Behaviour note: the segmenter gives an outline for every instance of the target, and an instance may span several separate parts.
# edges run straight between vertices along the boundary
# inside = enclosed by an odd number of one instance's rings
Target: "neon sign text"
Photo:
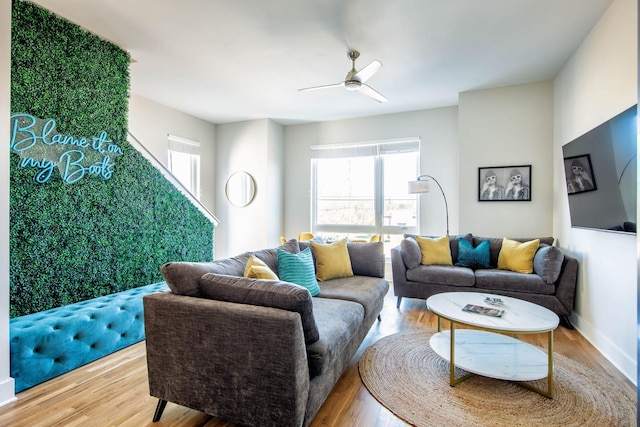
[[[52,176],[54,169],[58,169],[63,182],[70,184],[74,183],[86,176],[94,175],[106,179],[110,179],[114,170],[114,158],[123,154],[122,149],[109,138],[106,131],[101,131],[98,135],[88,138],[83,137],[79,138],[69,135],[65,135],[55,132],[56,123],[54,119],[42,120],[28,114],[18,113],[11,115],[11,128],[10,149],[21,157],[20,168],[32,167],[38,170],[34,177],[35,182],[46,183]]]

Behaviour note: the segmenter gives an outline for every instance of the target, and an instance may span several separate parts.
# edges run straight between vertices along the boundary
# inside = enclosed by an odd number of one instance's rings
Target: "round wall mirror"
[[[225,186],[225,195],[230,204],[237,207],[244,207],[250,204],[254,199],[256,192],[256,184],[254,178],[248,173],[243,171],[239,171],[232,174],[228,179]]]

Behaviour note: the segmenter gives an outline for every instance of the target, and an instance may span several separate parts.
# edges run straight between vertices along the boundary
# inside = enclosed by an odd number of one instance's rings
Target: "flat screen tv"
[[[637,163],[637,104],[563,146],[564,167],[572,227],[595,229],[619,232],[636,233]]]

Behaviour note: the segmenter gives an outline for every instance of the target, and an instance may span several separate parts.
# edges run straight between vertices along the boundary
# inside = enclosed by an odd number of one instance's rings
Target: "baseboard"
[[[15,383],[13,378],[8,378],[0,383],[0,407],[16,400],[15,393]]]
[[[575,329],[579,331],[582,336],[590,343],[612,364],[637,387],[637,376],[636,378],[637,363],[635,359],[627,354],[617,345],[613,342],[603,333],[596,328],[589,322],[574,312],[570,319]]]

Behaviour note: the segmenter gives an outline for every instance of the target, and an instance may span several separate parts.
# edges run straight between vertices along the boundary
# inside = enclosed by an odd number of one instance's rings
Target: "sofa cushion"
[[[534,272],[540,276],[546,283],[553,284],[557,280],[561,272],[562,266],[564,259],[564,255],[561,250],[553,246],[549,246],[545,244],[540,247],[534,256],[533,265]]]
[[[347,242],[347,247],[354,275],[364,275],[374,277],[384,277],[385,272],[384,245],[382,242]],[[310,242],[298,242],[301,251],[310,246]],[[315,264],[315,255],[314,262]]]
[[[479,245],[482,241],[487,240],[490,242],[490,263],[493,268],[497,268],[498,260],[499,255],[502,244],[503,238],[491,238],[476,236],[472,236],[472,242],[474,247]],[[554,237],[539,237],[540,243],[544,243],[550,245],[552,245],[554,241]],[[513,237],[509,239],[521,242],[525,242],[530,241],[535,239],[533,238],[513,238]]]
[[[256,279],[208,273],[201,277],[199,284],[201,294],[207,298],[236,303],[278,308],[284,310],[298,312],[301,317],[305,342],[309,344],[319,340],[319,333],[313,313],[312,297],[307,289],[298,285],[281,281]]]
[[[198,281],[202,275],[209,273],[230,274],[232,275],[243,276],[245,265],[250,255],[247,253],[234,257],[212,262],[170,262],[165,264],[160,268],[167,284],[173,293],[180,295],[195,296],[200,296]]]
[[[426,265],[453,265],[450,246],[449,244],[450,240],[448,234],[437,238],[432,238],[417,236],[416,239],[420,247],[422,257],[421,260],[421,264]]]
[[[533,273],[533,259],[540,243],[539,239],[532,240],[527,242],[518,242],[504,237],[498,260],[498,268],[500,269],[513,271],[526,274]]]
[[[351,263],[352,270],[354,275],[377,277],[384,277],[385,271],[385,267],[384,246],[382,242],[378,242],[356,243],[348,242],[347,247]]]
[[[452,258],[452,262],[455,263],[458,258],[459,240],[465,240],[472,244],[473,238],[472,233],[467,233],[462,235],[456,235],[450,236],[450,245]]]
[[[473,242],[473,237],[471,233],[467,233],[462,235],[449,235],[450,243],[450,248],[452,260],[453,264],[457,261],[458,253],[458,239],[464,239],[470,242]],[[417,237],[416,235],[407,233],[403,234],[404,238],[413,237],[413,238]],[[414,268],[408,266],[405,261],[406,268]],[[429,237],[433,238],[438,236],[424,236]],[[403,259],[404,261],[404,254]]]
[[[319,281],[324,281],[336,278],[353,276],[353,272],[346,240],[341,240],[330,244],[323,244],[311,241],[310,244],[315,260],[315,264],[316,276]]]
[[[213,273],[230,275],[235,276],[243,276],[247,261],[251,255],[255,255],[267,264],[268,267],[278,275],[276,251],[280,248],[289,252],[294,253],[299,252],[298,243],[294,238],[277,248],[243,253],[230,258],[226,258],[209,262],[170,262],[165,264],[160,268],[167,284],[173,293],[181,295],[195,296],[199,296],[198,280],[204,273]]]
[[[365,311],[365,316],[367,317],[376,310],[379,302],[383,300],[389,289],[389,285],[387,281],[381,278],[362,276],[354,276],[350,278],[340,278],[320,283],[320,287],[321,291],[317,298],[326,298],[346,300],[358,303],[364,307]]]
[[[271,280],[279,280],[278,276],[267,266],[265,262],[253,255],[251,255],[245,267],[244,277],[260,279]]]
[[[484,241],[474,248],[472,243],[464,239],[458,239],[458,258],[455,265],[458,266],[470,268],[473,270],[484,268],[491,268],[490,261],[490,248],[489,241]]]
[[[406,276],[409,281],[432,284],[445,285],[464,287],[474,286],[475,280],[474,271],[466,267],[450,266],[442,266],[436,265],[426,266],[422,265],[415,268],[407,270]]]
[[[278,274],[281,280],[297,284],[303,286],[308,289],[312,296],[318,295],[320,291],[315,274],[313,260],[310,248],[304,250],[297,254],[293,254],[279,248],[277,249],[278,264]]]
[[[503,291],[508,291],[522,293],[552,295],[555,291],[555,286],[547,283],[537,274],[524,274],[506,270],[491,269],[485,270],[476,270],[475,284],[477,288],[498,292]]]
[[[319,340],[307,346],[307,353],[310,377],[312,378],[323,373],[334,366],[335,361],[341,356],[358,331],[364,320],[364,309],[360,304],[346,300],[323,298],[313,298],[313,312],[319,331]]]
[[[417,241],[414,237],[405,237],[400,243],[402,251],[401,254],[403,261],[405,265],[408,269],[414,268],[421,264],[422,256],[420,247]]]

